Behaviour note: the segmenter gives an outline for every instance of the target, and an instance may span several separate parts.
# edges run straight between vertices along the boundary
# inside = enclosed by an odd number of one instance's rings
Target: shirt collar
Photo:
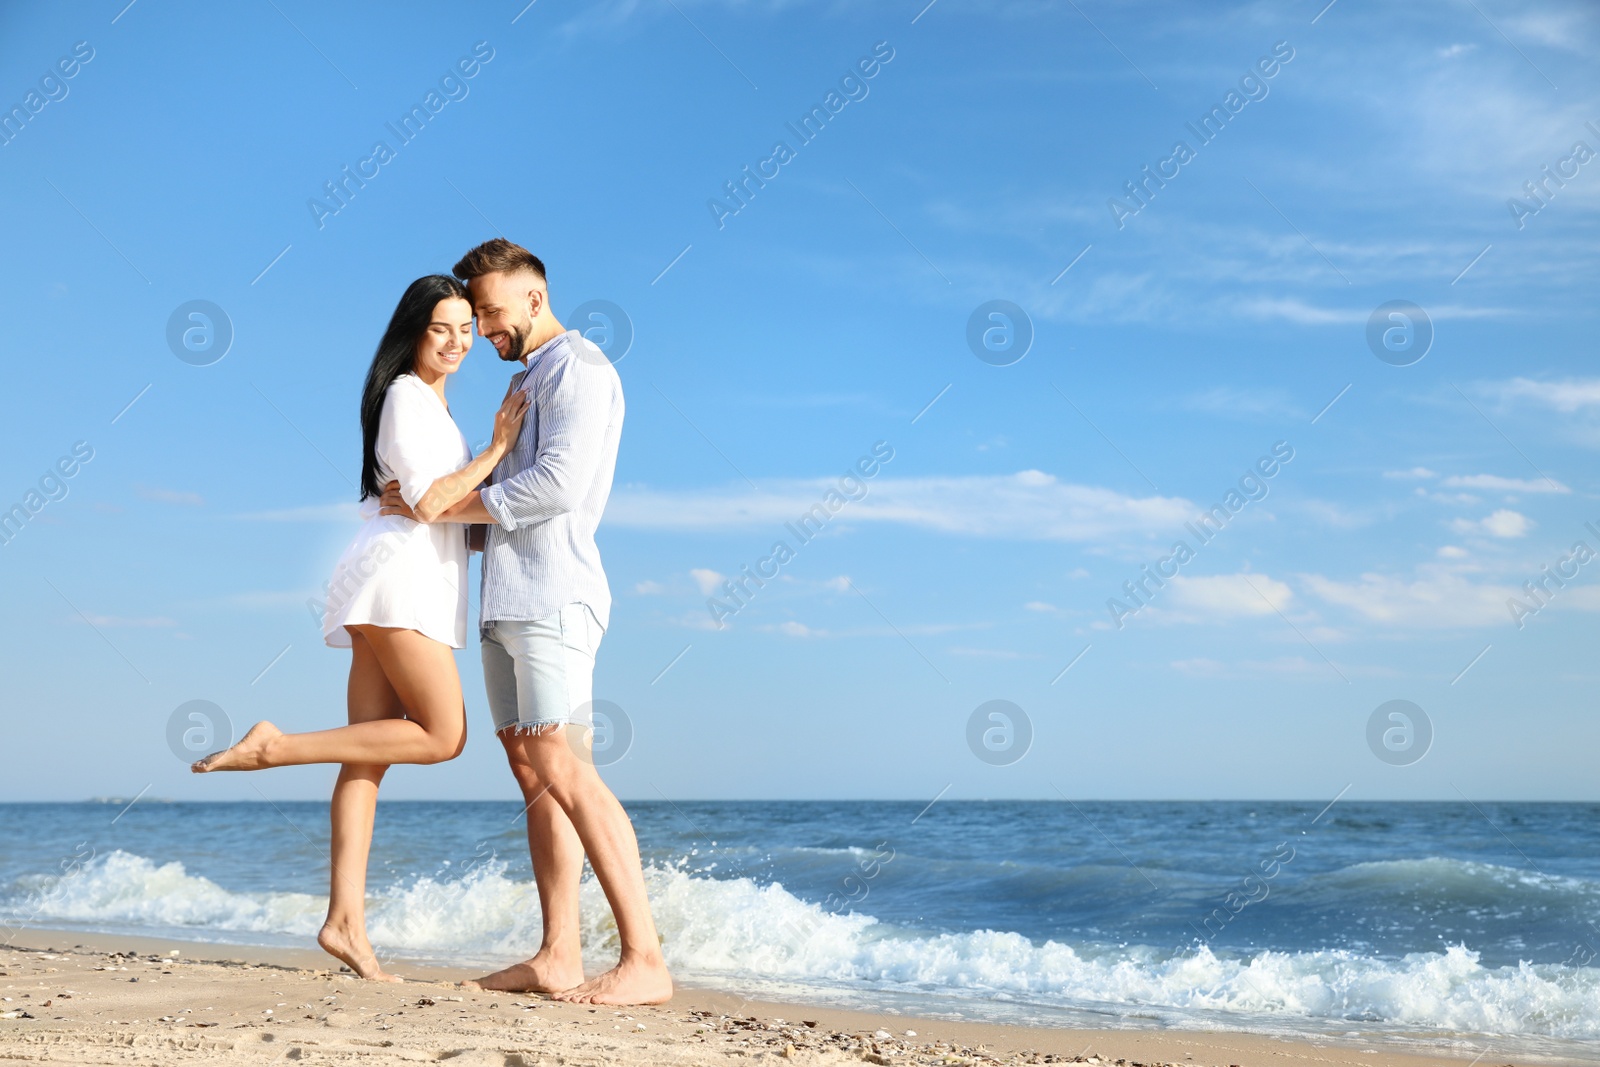
[[[558,334],[525,356],[523,361],[525,366],[529,369],[542,357],[551,351],[561,343],[570,341],[570,335],[578,331],[570,329]]]

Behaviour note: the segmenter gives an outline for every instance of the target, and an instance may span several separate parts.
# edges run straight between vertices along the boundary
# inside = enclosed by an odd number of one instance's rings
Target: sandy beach
[[[16,931],[0,953],[0,1057],[9,1061],[87,1064],[191,1064],[241,1060],[389,1064],[441,1061],[470,1065],[594,1064],[693,1065],[755,1062],[914,1064],[1007,1064],[1076,1062],[1111,1067],[1250,1067],[1317,1063],[1329,1067],[1417,1067],[1475,1062],[1471,1060],[1224,1032],[1068,1030],[989,1025],[746,1000],[721,992],[681,988],[670,1004],[657,1008],[591,1008],[525,995],[468,992],[457,984],[468,972],[395,965],[405,984],[368,984],[327,966],[327,958],[312,951],[209,945],[53,931]],[[1491,1067],[1508,1062],[1498,1057],[1480,1061]]]

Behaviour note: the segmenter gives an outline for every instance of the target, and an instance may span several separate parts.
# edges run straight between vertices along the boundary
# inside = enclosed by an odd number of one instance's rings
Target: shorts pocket
[[[602,631],[591,610],[579,601],[563,606],[560,612],[561,633],[564,646],[592,658]]]

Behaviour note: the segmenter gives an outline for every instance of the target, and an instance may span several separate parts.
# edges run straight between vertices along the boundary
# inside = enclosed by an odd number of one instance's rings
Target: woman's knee
[[[466,732],[464,727],[434,732],[430,731],[427,735],[427,748],[424,759],[418,762],[430,765],[449,761],[458,757],[464,749],[466,738]]]

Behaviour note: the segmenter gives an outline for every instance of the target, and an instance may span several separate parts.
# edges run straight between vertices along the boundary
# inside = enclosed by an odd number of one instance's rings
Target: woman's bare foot
[[[389,974],[383,970],[364,933],[348,930],[329,923],[323,926],[317,937],[318,944],[327,952],[342,961],[359,977],[367,980],[402,983],[402,978]]]
[[[551,994],[574,988],[584,981],[581,958],[574,954],[553,952],[547,948],[542,948],[534,957],[481,978],[462,982],[462,988],[478,991],[529,992]]]
[[[268,721],[262,721],[253,726],[239,742],[224,751],[212,754],[192,764],[190,769],[197,774],[215,771],[240,771],[261,769],[270,765],[266,761],[266,751],[271,742],[282,735],[282,731]]]
[[[625,959],[614,968],[582,984],[554,995],[554,999],[578,1003],[614,1005],[641,1005],[665,1003],[673,995],[673,986],[664,961],[658,956],[653,960]]]

